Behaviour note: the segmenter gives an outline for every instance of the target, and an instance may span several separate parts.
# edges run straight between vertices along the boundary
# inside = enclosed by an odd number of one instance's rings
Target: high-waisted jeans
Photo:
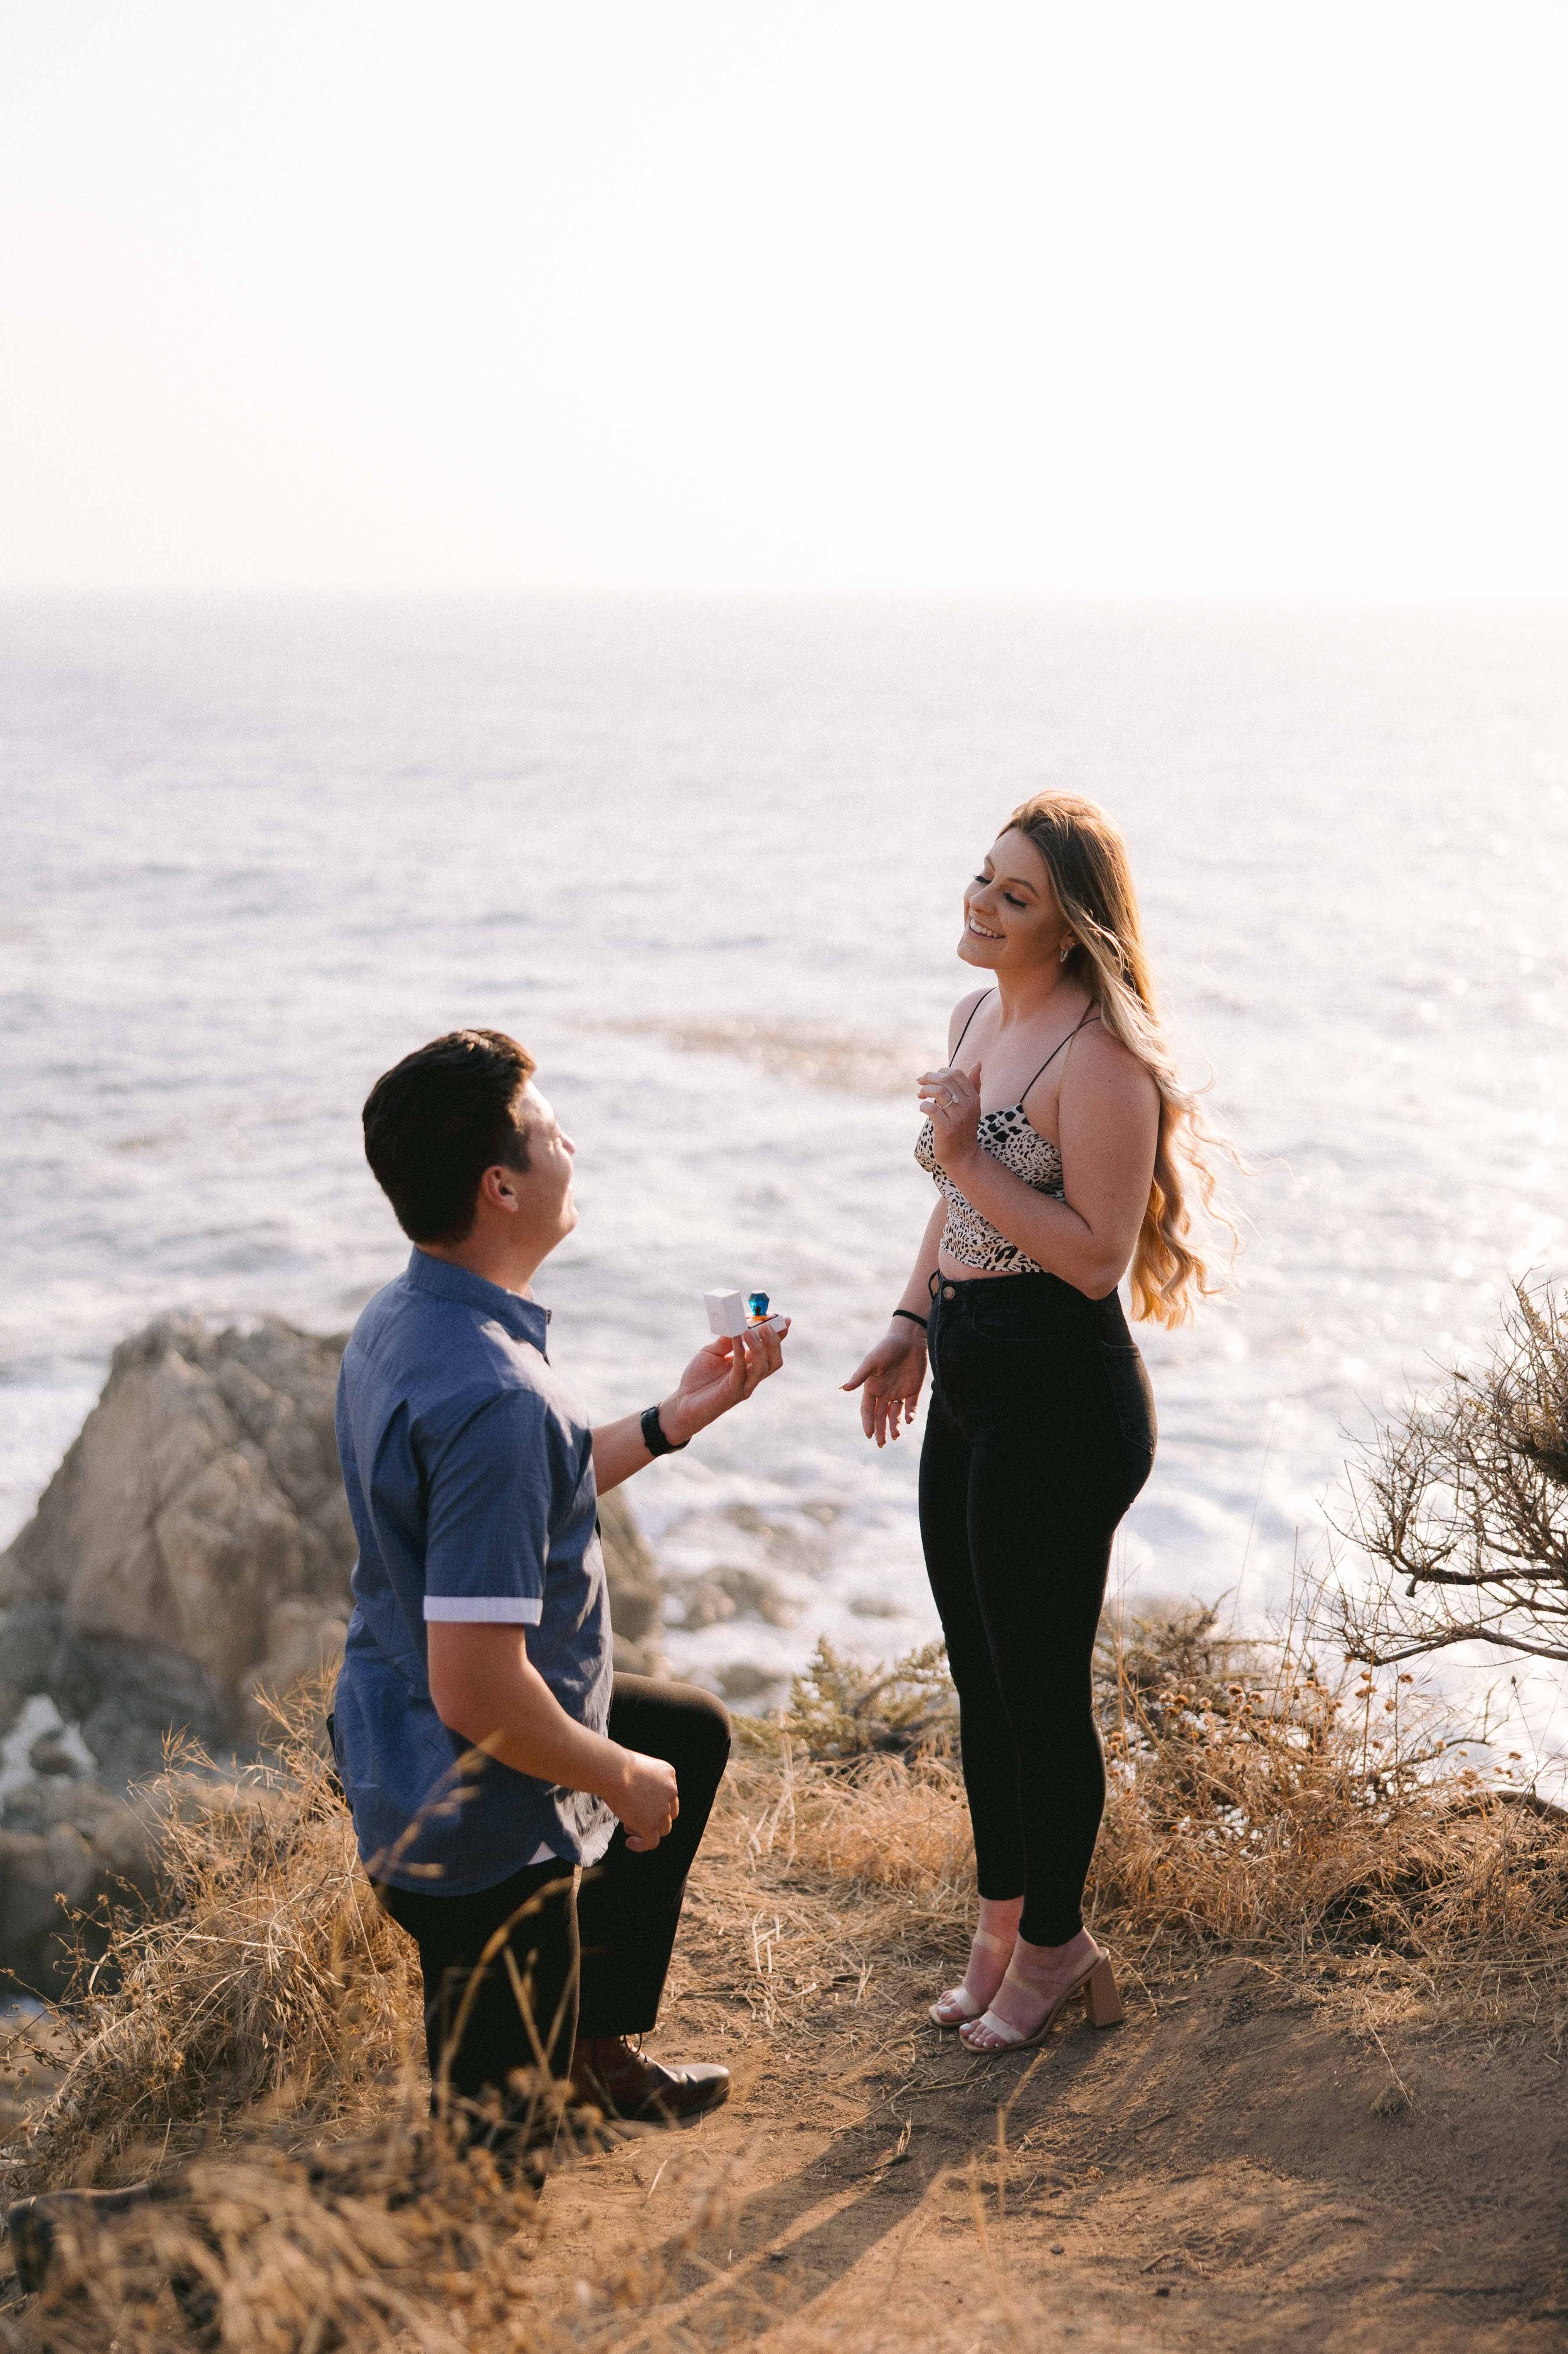
[[[1020,1934],[1033,1944],[1063,1945],[1082,1927],[1081,1898],[1105,1804],[1105,1765],[1092,1707],[1091,1662],[1115,1531],[1152,1468],[1156,1428],[1150,1382],[1116,1293],[1097,1303],[1049,1273],[934,1284],[929,1341],[932,1391],[919,1473],[924,1551],[959,1701],[962,1763],[982,1897],[1024,1900]]]

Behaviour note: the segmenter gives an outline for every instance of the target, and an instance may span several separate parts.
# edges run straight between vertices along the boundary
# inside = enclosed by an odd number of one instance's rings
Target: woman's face
[[[1072,934],[1057,903],[1044,859],[1026,834],[1008,829],[999,838],[965,892],[965,928],[958,948],[961,960],[989,970],[1013,972],[1057,963]]]

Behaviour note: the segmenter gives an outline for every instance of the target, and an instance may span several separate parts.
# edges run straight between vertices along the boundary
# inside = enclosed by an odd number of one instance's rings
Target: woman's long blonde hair
[[[1203,1123],[1195,1094],[1181,1086],[1157,1007],[1126,845],[1117,827],[1098,806],[1077,795],[1046,790],[1014,810],[1007,827],[1027,835],[1045,862],[1059,906],[1075,938],[1065,972],[1086,988],[1106,1027],[1147,1068],[1160,1093],[1160,1111],[1153,1179],[1130,1268],[1129,1284],[1134,1316],[1176,1326],[1190,1318],[1198,1299],[1222,1288],[1225,1276],[1195,1246],[1188,1193],[1194,1185],[1207,1213],[1235,1235],[1235,1229],[1218,1199],[1216,1159],[1235,1154]]]

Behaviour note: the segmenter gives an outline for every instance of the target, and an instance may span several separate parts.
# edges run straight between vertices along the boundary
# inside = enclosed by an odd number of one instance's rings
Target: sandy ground
[[[1143,2349],[1526,2349],[1568,2347],[1568,2133],[1561,2067],[1544,2030],[1486,2039],[1405,2019],[1378,2025],[1365,1996],[1343,1984],[1235,1959],[1150,1988],[1125,1983],[1126,2023],[1097,2033],[1075,2012],[1041,2053],[976,2062],[951,2037],[913,2021],[927,1983],[893,1975],[872,1997],[848,1986],[776,2044],[736,2038],[736,2092],[726,2110],[683,2134],[652,2134],[553,2184],[541,2263],[589,2345],[711,2348],[758,2341],[793,2354],[818,2348],[969,2349],[984,2346]],[[652,2051],[722,2057],[717,2006],[676,2003]],[[630,2248],[643,2311],[616,2313],[604,2290]]]
[[[1148,1985],[1123,1972],[1126,2021],[1100,2033],[1075,2009],[1042,2050],[983,2062],[925,2021],[924,2005],[945,1977],[919,1956],[924,1935],[861,1950],[830,1936],[811,1943],[810,1974],[759,2003],[767,1951],[738,1954],[731,1912],[696,1903],[653,2053],[727,2058],[736,2079],[727,2107],[684,2132],[642,2131],[552,2178],[529,2274],[542,2346],[575,2342],[587,2354],[698,2354],[761,2344],[779,2354],[978,2354],[979,2349],[1297,2349],[1341,2354],[1526,2354],[1568,2347],[1568,2122],[1556,2021],[1491,2033],[1442,2022],[1368,1961],[1308,1967],[1234,1958]],[[0,2038],[0,2123],[48,2089],[59,2061],[59,2028],[46,2018]],[[171,2307],[171,2344],[191,2343]]]

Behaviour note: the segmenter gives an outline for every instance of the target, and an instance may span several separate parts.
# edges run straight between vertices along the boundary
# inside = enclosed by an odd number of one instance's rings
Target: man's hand
[[[679,1812],[676,1774],[667,1762],[627,1748],[570,1719],[527,1656],[523,1628],[514,1623],[440,1621],[428,1623],[429,1688],[438,1713],[450,1729],[476,1746],[482,1745],[505,1765],[546,1784],[589,1791],[602,1797],[626,1826],[630,1849],[647,1852],[668,1835]]]
[[[610,1797],[609,1801],[627,1829],[627,1847],[634,1852],[651,1851],[671,1832],[679,1811],[677,1782],[674,1767],[665,1761],[629,1750],[623,1752],[625,1791]]]
[[[678,1446],[752,1394],[760,1383],[781,1368],[783,1334],[760,1324],[739,1338],[717,1337],[689,1363],[673,1396],[660,1404],[660,1421],[667,1437]]]
[[[666,1439],[679,1447],[730,1409],[750,1396],[759,1384],[781,1367],[783,1333],[758,1325],[739,1338],[716,1338],[690,1362],[675,1392],[659,1403],[659,1421]],[[600,1496],[648,1465],[651,1457],[641,1433],[641,1416],[633,1414],[593,1430],[593,1466],[598,1490]]]

